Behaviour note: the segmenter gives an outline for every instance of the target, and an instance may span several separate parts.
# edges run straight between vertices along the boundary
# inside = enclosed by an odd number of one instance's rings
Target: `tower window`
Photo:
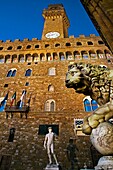
[[[25,76],[27,77],[32,75],[31,74],[32,70],[30,69],[26,70]]]

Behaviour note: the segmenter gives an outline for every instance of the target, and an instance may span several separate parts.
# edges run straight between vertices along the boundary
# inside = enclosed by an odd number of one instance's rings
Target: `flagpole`
[[[16,96],[15,98],[15,107],[16,105]],[[16,93],[16,92],[15,91],[15,93]]]

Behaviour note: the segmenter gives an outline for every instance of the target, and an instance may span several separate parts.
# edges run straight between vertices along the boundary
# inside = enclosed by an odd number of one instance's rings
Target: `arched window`
[[[16,69],[12,69],[8,71],[7,76],[8,77],[14,77],[16,74],[17,70]]]
[[[79,51],[74,51],[74,58],[76,59],[80,59],[81,58],[80,53]]]
[[[53,59],[50,53],[47,53],[46,56],[48,61],[52,61]]]
[[[7,74],[7,77],[11,77],[12,73],[12,70],[9,70]]]
[[[71,52],[69,51],[67,52],[66,53],[66,59],[69,60],[73,60],[73,56]]]
[[[93,111],[97,109],[98,107],[98,105],[96,101],[95,100],[91,100],[92,109]]]
[[[58,60],[58,54],[54,52],[53,55],[53,60]]]
[[[97,52],[98,58],[104,58],[104,52],[100,50],[95,51]]]
[[[49,85],[48,87],[48,91],[53,92],[54,90],[54,86],[53,85]]]
[[[17,55],[15,54],[13,55],[12,56],[12,63],[17,63],[18,62]]]
[[[0,55],[0,63],[4,63],[4,56],[2,55]]]
[[[87,51],[81,51],[82,57],[84,59],[88,59],[88,55]]]
[[[24,56],[25,55],[21,54],[19,56],[19,62],[23,63],[25,61]]]
[[[59,55],[61,61],[65,60],[65,56],[63,52],[60,52]]]
[[[40,61],[40,58],[38,54],[36,53],[35,53],[31,56],[33,56],[33,61],[36,62]]]
[[[86,112],[90,112],[91,111],[91,107],[90,102],[88,99],[85,99],[84,102],[84,107]]]
[[[55,68],[49,68],[49,73],[47,73],[51,76],[56,75],[56,71]]]
[[[31,74],[32,70],[30,69],[26,70],[25,76],[27,77],[32,75]]]
[[[55,111],[55,101],[52,99],[48,100],[47,100],[45,104],[45,111]]]
[[[13,70],[12,73],[11,77],[14,77],[16,74],[16,70]]]
[[[94,100],[89,97],[91,96],[87,96],[85,97],[83,103],[84,101],[84,108],[86,112],[90,112],[96,110],[98,107],[98,103]]]

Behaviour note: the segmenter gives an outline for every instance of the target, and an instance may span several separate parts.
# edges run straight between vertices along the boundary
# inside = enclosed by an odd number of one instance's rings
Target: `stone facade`
[[[112,31],[113,27],[113,1],[111,0],[105,1],[107,0],[81,0],[81,2],[86,10],[88,14],[96,28],[100,35],[103,39],[104,41],[111,50],[113,53],[113,35]]]
[[[92,34],[88,37],[81,35],[78,37],[71,36],[66,38],[55,38],[39,40],[36,37],[31,40],[25,39],[21,41],[17,39],[12,43],[9,39],[5,42],[0,41],[0,97],[4,97],[9,90],[7,105],[10,105],[10,99],[16,90],[17,95],[16,102],[20,99],[23,89],[27,91],[25,100],[26,104],[31,95],[30,110],[26,119],[24,115],[21,119],[18,112],[14,112],[12,120],[9,112],[9,118],[6,119],[6,112],[0,112],[0,154],[1,158],[0,167],[3,170],[7,167],[11,170],[41,170],[45,168],[48,162],[47,154],[43,147],[44,135],[39,134],[39,125],[58,125],[59,133],[58,138],[55,143],[56,154],[59,162],[63,170],[67,170],[70,165],[67,159],[66,152],[66,148],[70,138],[76,139],[76,143],[79,149],[77,153],[77,157],[79,168],[82,168],[85,162],[89,167],[93,167],[93,163],[91,149],[91,144],[88,136],[84,135],[77,135],[74,130],[74,119],[83,119],[84,116],[91,114],[90,112],[86,112],[84,108],[83,100],[85,96],[81,94],[77,94],[73,89],[67,89],[65,85],[65,76],[68,69],[68,65],[74,62],[83,62],[103,65],[112,68],[113,59],[110,50],[106,47],[101,38]],[[11,128],[15,128],[15,133],[13,142],[8,142],[9,134]],[[16,70],[16,74],[12,76],[8,74],[10,70],[12,71]],[[31,71],[29,76],[25,75],[27,69]]]

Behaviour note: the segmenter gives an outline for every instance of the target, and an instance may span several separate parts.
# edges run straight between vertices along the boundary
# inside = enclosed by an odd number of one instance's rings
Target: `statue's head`
[[[51,132],[52,132],[52,127],[48,127],[48,131]]]
[[[90,81],[90,77],[88,76],[89,74],[90,68],[89,66],[91,65],[81,63],[79,64],[75,63],[71,65],[69,65],[67,74],[66,75],[66,81],[65,79],[66,87],[69,88],[74,88],[77,93],[82,93],[86,94],[87,92],[89,95],[90,87],[89,89]]]

